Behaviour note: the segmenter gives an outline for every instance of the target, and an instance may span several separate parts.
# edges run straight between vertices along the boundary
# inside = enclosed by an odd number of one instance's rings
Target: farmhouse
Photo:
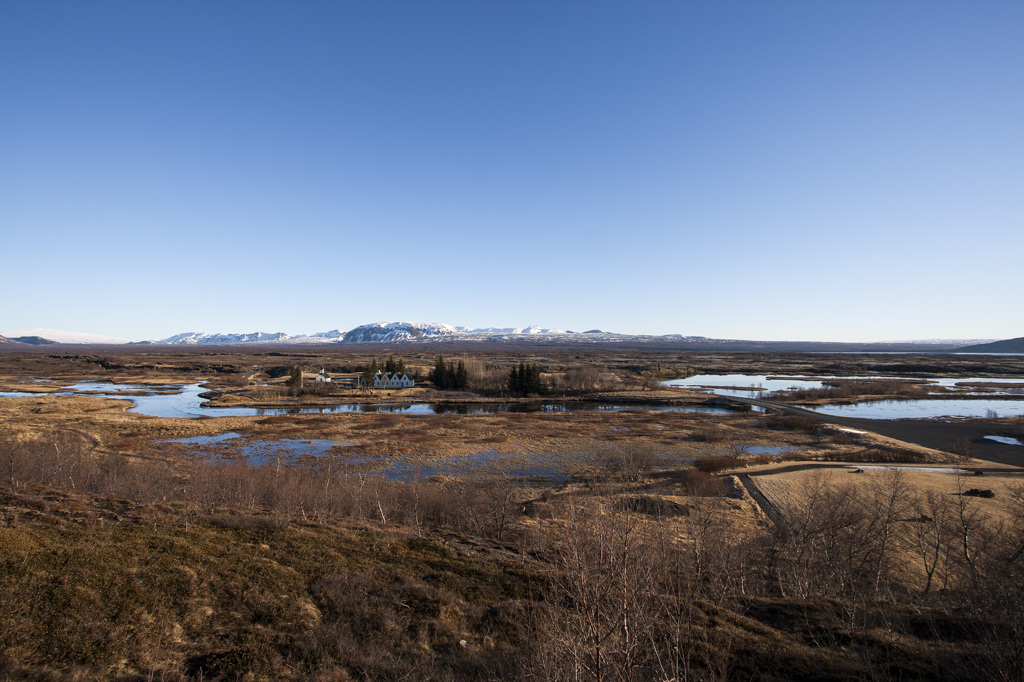
[[[414,387],[414,381],[412,377],[409,373],[398,373],[390,374],[381,372],[377,372],[374,377],[373,387],[398,388]]]

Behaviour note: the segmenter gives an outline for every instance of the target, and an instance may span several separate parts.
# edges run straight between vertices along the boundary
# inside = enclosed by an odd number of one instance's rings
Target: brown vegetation
[[[930,453],[866,434],[820,427],[814,418],[634,411],[612,413],[459,415],[315,415],[175,420],[124,413],[124,402],[102,397],[9,399],[0,409],[0,679],[542,679],[546,680],[1021,679],[1024,673],[1024,492],[1013,473],[989,470],[979,479],[940,473],[842,469],[825,478],[812,471],[829,459],[903,461],[931,457]],[[103,373],[125,380],[194,381],[201,375],[231,391],[257,366],[273,382],[268,365],[360,366],[360,356],[321,358],[317,349],[304,358],[240,353],[177,356],[157,350],[119,356],[0,357],[7,387],[18,377]],[[597,395],[685,365],[699,371],[736,361],[656,352],[640,361],[625,351],[514,350],[483,353],[469,375],[504,377],[513,363],[539,364],[552,387]],[[338,443],[326,457],[249,466],[244,459],[210,458],[166,439],[228,432],[242,433],[238,440],[329,439]],[[421,466],[486,450],[494,443],[508,455],[469,475],[423,477]],[[507,465],[516,460],[561,467],[573,478],[546,482],[510,477]],[[376,474],[377,458],[399,458],[409,473],[401,482]],[[748,444],[793,446],[799,453],[751,457]],[[886,363],[894,358],[818,357],[821,362]],[[742,478],[772,506],[766,516],[738,481]],[[274,383],[258,388],[269,396],[283,388]]]

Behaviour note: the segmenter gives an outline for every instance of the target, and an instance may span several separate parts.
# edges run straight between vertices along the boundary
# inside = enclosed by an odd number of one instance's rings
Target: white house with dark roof
[[[377,371],[376,375],[375,373],[373,387],[394,388],[406,388],[414,386],[414,381],[412,377],[409,373],[398,373],[390,374]]]
[[[315,379],[316,382],[323,383],[331,383],[333,380],[331,376],[325,372],[325,370],[322,366],[320,372]]]

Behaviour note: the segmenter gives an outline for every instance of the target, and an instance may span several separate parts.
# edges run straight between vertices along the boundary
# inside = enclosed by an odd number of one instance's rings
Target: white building
[[[333,380],[331,376],[326,373],[324,368],[322,367],[319,373],[315,379],[316,382],[325,383],[331,383]]]
[[[387,388],[406,388],[414,386],[414,381],[412,377],[409,373],[400,373],[389,374],[381,372],[377,372],[374,377],[373,386]]]

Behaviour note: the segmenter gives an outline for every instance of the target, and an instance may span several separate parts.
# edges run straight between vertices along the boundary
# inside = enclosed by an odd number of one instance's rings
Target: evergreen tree
[[[459,360],[455,375],[455,388],[459,390],[465,390],[468,386],[468,372],[463,360]]]
[[[446,369],[444,382],[446,390],[457,388],[456,383],[456,367],[454,361],[449,361]]]
[[[527,368],[527,374],[524,383],[524,394],[538,394],[541,392],[540,371],[538,365],[533,365]]]
[[[508,384],[509,391],[512,395],[523,396],[531,394],[539,394],[541,390],[540,371],[538,365],[527,365],[521,361],[518,367],[514,367],[510,370]]]
[[[363,381],[365,386],[372,386],[374,377],[379,370],[379,367],[376,359],[373,359],[363,372]]]
[[[295,365],[291,370],[286,384],[289,388],[289,395],[301,395],[303,390],[302,369],[300,365]]]
[[[433,371],[432,372],[430,378],[437,388],[444,390],[444,382],[446,371],[445,364],[442,356],[439,355]]]

